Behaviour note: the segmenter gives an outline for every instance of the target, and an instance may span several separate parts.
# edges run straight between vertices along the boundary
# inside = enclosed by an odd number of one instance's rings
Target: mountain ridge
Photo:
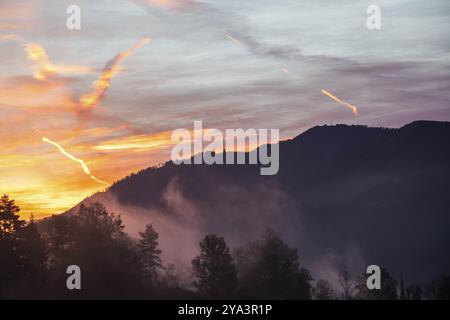
[[[101,201],[122,214],[125,222],[131,217],[136,228],[143,221],[152,221],[162,229],[161,236],[183,227],[193,234],[192,240],[185,236],[181,241],[195,243],[205,233],[218,233],[225,236],[235,246],[256,237],[266,228],[272,228],[298,249],[308,266],[329,265],[323,268],[336,275],[336,270],[346,264],[357,271],[366,263],[380,264],[419,281],[450,270],[450,258],[441,255],[450,250],[450,237],[448,233],[450,200],[446,195],[448,190],[450,154],[450,122],[416,121],[399,128],[373,128],[357,125],[315,126],[292,139],[280,142],[280,170],[276,176],[259,176],[259,165],[175,165],[169,161],[159,168],[148,168],[124,178],[115,183],[105,192],[84,200],[84,202]],[[177,239],[173,238],[164,244],[165,250],[176,255]]]

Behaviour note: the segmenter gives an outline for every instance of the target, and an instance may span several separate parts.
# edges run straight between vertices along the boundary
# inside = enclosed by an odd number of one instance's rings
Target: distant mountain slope
[[[271,227],[299,249],[299,254],[316,276],[336,278],[337,269],[345,265],[359,273],[367,264],[377,264],[387,267],[398,278],[401,272],[408,281],[423,281],[442,273],[450,273],[450,128],[449,122],[417,121],[398,129],[373,128],[343,125],[314,127],[293,139],[280,143],[280,170],[276,176],[259,176],[259,165],[175,165],[170,162],[159,168],[149,168],[118,181],[105,194],[98,194],[84,201],[100,200],[116,211],[121,211],[125,221],[137,228],[151,220],[161,232],[161,242],[169,258],[175,261],[174,255],[191,255],[199,238],[206,233],[213,232],[223,234],[233,245],[254,239],[267,227]]]

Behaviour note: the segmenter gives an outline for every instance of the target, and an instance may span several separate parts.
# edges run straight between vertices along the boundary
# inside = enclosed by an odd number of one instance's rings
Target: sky
[[[239,0],[69,0],[0,0],[0,192],[9,194],[21,206],[23,218],[32,214],[38,218],[66,210],[83,199],[126,175],[170,159],[171,133],[178,128],[193,129],[193,120],[202,120],[205,128],[278,128],[282,138],[293,137],[313,126],[334,123],[361,124],[372,126],[398,127],[415,120],[450,120],[450,2],[446,0],[421,1],[413,0],[313,0]],[[381,30],[370,30],[366,27],[367,7],[376,4],[381,10]],[[67,8],[76,4],[81,10],[81,28],[73,30],[66,28]],[[357,107],[357,114],[349,106]]]

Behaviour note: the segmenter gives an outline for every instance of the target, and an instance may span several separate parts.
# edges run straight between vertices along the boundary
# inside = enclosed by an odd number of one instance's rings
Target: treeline
[[[290,247],[272,231],[267,231],[261,238],[231,252],[229,247],[223,238],[216,235],[208,235],[199,243],[199,253],[192,261],[192,280],[190,284],[180,283],[173,265],[165,266],[161,260],[158,242],[159,235],[152,225],[147,225],[135,241],[126,234],[120,217],[108,212],[102,204],[81,205],[78,212],[72,215],[56,215],[38,222],[31,219],[27,223],[19,217],[19,207],[5,194],[0,200],[0,298],[63,299],[95,298],[152,299],[386,299],[423,299],[422,287],[416,285],[405,287],[402,279],[398,289],[396,281],[383,268],[381,290],[367,290],[365,274],[354,280],[347,271],[342,272],[340,282],[341,292],[335,292],[328,281],[321,279],[314,283],[309,271],[301,266],[296,249]],[[450,276],[433,282],[426,290],[426,297],[433,299],[450,299]],[[69,275],[65,272],[69,265],[78,265],[81,270],[81,290],[69,290],[65,284]]]

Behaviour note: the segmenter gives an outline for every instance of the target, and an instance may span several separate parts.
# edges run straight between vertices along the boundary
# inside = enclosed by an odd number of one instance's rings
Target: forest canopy
[[[190,284],[182,283],[177,276],[175,265],[166,265],[162,259],[158,241],[159,234],[152,224],[145,225],[136,240],[128,236],[120,216],[107,211],[101,203],[81,204],[76,214],[63,214],[36,221],[32,217],[28,222],[19,218],[20,209],[8,195],[0,197],[0,298],[17,299],[23,298],[40,299],[90,299],[103,298],[118,299],[122,298],[159,299],[309,299],[418,299],[424,297],[431,299],[450,299],[450,277],[435,279],[424,288],[414,284],[405,287],[402,277],[399,288],[397,282],[386,269],[382,269],[382,289],[375,292],[365,288],[365,274],[355,278],[343,271],[340,290],[335,290],[326,279],[313,279],[309,271],[301,265],[297,249],[289,247],[277,234],[269,229],[259,238],[240,248],[231,249],[223,237],[213,234],[206,235],[199,244],[198,254],[192,260]],[[82,290],[69,290],[66,285],[67,269],[71,265],[79,266],[82,276]]]

